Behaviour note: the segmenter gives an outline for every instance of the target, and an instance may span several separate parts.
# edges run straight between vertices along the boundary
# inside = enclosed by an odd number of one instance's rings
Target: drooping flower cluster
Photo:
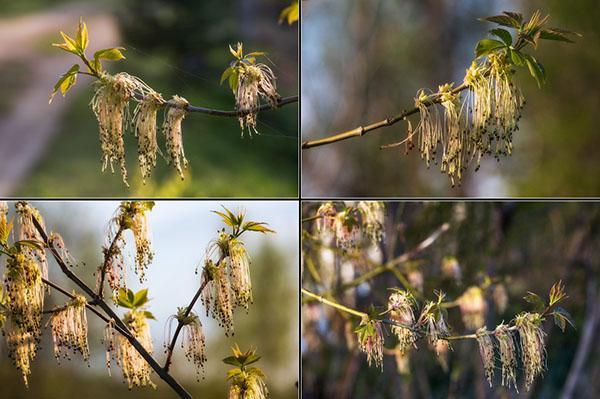
[[[438,92],[427,95],[424,90],[420,90],[415,97],[415,107],[419,110],[420,120],[415,130],[409,123],[409,136],[408,141],[412,144],[412,136],[417,134],[419,150],[428,167],[433,162],[438,163],[438,149],[441,148],[440,161],[440,170],[448,175],[453,185],[461,181],[463,171],[467,169],[471,161],[475,160],[477,170],[484,155],[492,155],[499,160],[501,156],[512,155],[512,134],[518,130],[518,124],[525,101],[519,89],[511,80],[511,66],[504,54],[490,54],[482,65],[475,62],[467,69],[464,82],[468,89],[462,100],[458,90],[451,83],[440,86]]]
[[[252,64],[240,63],[241,68],[239,73],[237,89],[235,92],[236,106],[236,110],[240,113],[239,120],[243,135],[246,128],[250,136],[254,133],[259,134],[256,128],[257,116],[260,105],[260,99],[264,100],[272,107],[276,106],[280,97],[276,90],[276,79],[274,74],[270,68],[266,65],[261,63]]]
[[[544,371],[546,366],[546,352],[544,340],[546,335],[541,326],[542,319],[540,315],[536,313],[524,313],[517,316],[515,320],[515,325],[519,334],[520,340],[521,356],[524,372],[526,390],[531,388],[536,377]]]
[[[147,214],[154,206],[154,202],[142,201],[124,201],[120,205],[109,226],[107,240],[108,244],[103,248],[104,262],[99,269],[97,285],[101,284],[103,275],[105,275],[111,289],[116,292],[121,288],[125,288],[126,276],[126,269],[123,251],[126,243],[123,232],[130,229],[133,235],[136,249],[135,260],[135,273],[139,276],[140,282],[144,281],[146,270],[152,261],[154,256],[151,244],[149,223]]]
[[[486,377],[491,388],[493,382],[495,362],[494,353],[494,344],[490,334],[492,334],[483,327],[478,329],[476,333],[476,337],[479,347],[481,358],[483,362]]]
[[[367,355],[367,361],[370,367],[373,362],[376,367],[380,367],[383,371],[383,349],[384,339],[382,329],[381,321],[364,317],[361,321],[360,326],[354,331],[356,332],[359,344],[359,349]]]
[[[412,327],[415,323],[415,318],[413,310],[414,303],[414,299],[411,294],[403,290],[398,289],[394,289],[388,300],[388,310],[390,320],[401,324],[405,326]],[[393,325],[391,329],[398,339],[398,344],[397,348],[403,356],[413,347],[416,347],[415,343],[418,338],[411,328],[409,328],[397,325]]]
[[[46,253],[41,247],[43,245],[43,241],[41,236],[33,221],[34,217],[37,220],[41,227],[45,230],[44,220],[38,210],[26,202],[20,201],[15,204],[15,208],[19,217],[20,227],[19,240],[35,241],[40,246],[38,249],[34,246],[28,246],[22,250],[31,254],[38,262],[43,278],[48,278],[48,267]]]
[[[150,175],[152,170],[156,165],[156,161],[158,148],[157,137],[157,112],[166,103],[160,94],[151,89],[142,100],[138,102],[133,115],[134,132],[138,139],[138,160],[140,167],[143,183]]]
[[[67,265],[74,266],[78,263],[70,253],[67,248],[61,235],[53,232],[48,238],[48,242],[50,246],[54,248]]]
[[[107,350],[107,366],[110,367],[110,356],[116,359],[117,364],[121,367],[124,379],[127,381],[129,389],[133,387],[142,387],[149,386],[155,389],[155,385],[151,380],[152,368],[134,347],[127,338],[120,334],[115,334],[114,327],[110,323],[106,326],[104,339]],[[153,345],[149,327],[146,316],[143,310],[137,309],[129,312],[124,315],[123,321],[131,332],[149,354],[153,352]]]
[[[183,146],[182,129],[182,122],[187,113],[186,109],[189,104],[185,98],[175,95],[169,103],[173,104],[169,106],[164,120],[163,131],[165,136],[168,159],[167,157],[167,164],[173,164],[183,181],[184,178],[183,169],[187,168],[188,161],[185,157]]]
[[[455,256],[445,256],[442,260],[441,270],[443,275],[454,280],[458,283],[459,285],[462,279],[462,272],[460,264]]]
[[[497,340],[499,348],[501,365],[502,367],[502,385],[508,388],[512,385],[518,392],[516,380],[517,356],[516,346],[513,333],[507,325],[501,324],[495,328],[494,334]]]
[[[102,155],[102,172],[109,166],[114,174],[114,165],[116,161],[120,167],[123,181],[128,187],[127,176],[127,170],[125,160],[125,148],[123,134],[127,126],[129,118],[129,101],[134,97],[135,91],[140,85],[140,80],[126,73],[122,72],[115,75],[105,74],[95,83],[95,92],[90,105],[99,123],[99,133]]]
[[[418,325],[424,326],[427,334],[428,341],[431,347],[435,348],[438,342],[449,335],[449,331],[445,319],[445,315],[436,302],[428,301],[423,308],[420,316],[417,322]]]
[[[459,299],[459,305],[461,312],[463,322],[468,330],[476,330],[485,324],[485,318],[487,310],[487,304],[482,289],[477,286],[471,286],[465,291]]]
[[[44,291],[40,267],[29,251],[20,250],[11,257],[7,258],[4,279],[4,299],[7,316],[4,332],[10,357],[14,363],[15,367],[20,370],[26,385],[31,372],[30,363],[36,355],[41,333],[41,319],[44,301]]]
[[[237,238],[230,238],[228,245],[228,253],[230,272],[230,276],[231,288],[233,292],[234,305],[243,307],[247,310],[252,301],[252,289],[249,266],[250,262],[247,251],[243,242]]]
[[[58,360],[62,357],[68,359],[70,358],[70,352],[74,353],[78,352],[82,354],[84,360],[88,360],[90,355],[88,344],[88,327],[86,313],[86,298],[80,295],[75,295],[75,297],[67,303],[65,307],[59,310],[53,314],[50,321],[52,332],[54,348],[54,357]]]
[[[233,335],[234,331],[233,318],[233,308],[232,299],[230,295],[230,283],[223,262],[220,264],[215,264],[212,260],[208,260],[205,265],[203,274],[203,278],[208,280],[206,287],[203,291],[202,296],[202,302],[206,310],[207,316],[210,312],[211,317],[217,320],[219,325],[225,329],[226,336]]]
[[[175,320],[183,326],[181,331],[182,339],[181,346],[184,350],[186,358],[195,365],[197,377],[204,373],[204,365],[207,360],[206,353],[206,341],[201,322],[198,316],[192,312],[186,316],[186,308],[179,308],[177,314],[170,317],[168,324],[168,331],[165,337],[172,337],[171,328]]]

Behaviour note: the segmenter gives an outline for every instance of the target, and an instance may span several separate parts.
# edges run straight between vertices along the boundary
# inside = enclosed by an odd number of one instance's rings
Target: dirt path
[[[90,33],[91,44],[87,53],[91,54],[98,49],[117,45],[119,36],[117,26],[113,16],[89,3],[75,6],[62,7],[47,11],[19,17],[0,19],[0,65],[17,62],[28,65],[27,85],[18,92],[18,97],[11,105],[9,110],[0,116],[0,196],[10,196],[22,180],[41,157],[53,136],[59,132],[58,123],[68,104],[69,96],[65,99],[58,95],[50,106],[48,103],[49,94],[59,75],[65,72],[75,61],[75,57],[59,50],[49,49],[50,41],[58,41],[60,37],[58,31],[73,32],[80,16],[84,17]],[[85,88],[86,84],[78,84],[72,89],[71,96],[78,90]],[[46,48],[43,40],[47,38],[49,42]],[[76,135],[81,132],[71,132]]]

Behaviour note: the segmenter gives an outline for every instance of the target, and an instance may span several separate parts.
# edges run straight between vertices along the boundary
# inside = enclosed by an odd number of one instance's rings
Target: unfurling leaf
[[[266,228],[267,224],[264,222],[247,222],[242,226],[242,230],[251,231],[255,231],[260,232],[265,234],[268,233],[275,233],[275,231],[267,227]]]
[[[504,26],[515,28],[517,29],[520,28],[521,24],[517,19],[515,19],[513,15],[498,15],[496,16],[492,16],[481,18],[480,20],[491,22]],[[511,13],[509,14],[513,14],[515,13]]]
[[[476,58],[487,55],[493,51],[507,46],[502,42],[497,40],[489,39],[481,39],[477,44],[475,50]]]
[[[221,84],[232,75],[233,71],[233,69],[232,67],[228,67],[228,68],[224,70],[221,76],[220,80],[220,84]]]
[[[540,39],[548,40],[561,41],[571,43],[575,41],[568,37],[570,35],[574,35],[582,38],[582,35],[576,32],[557,28],[548,28],[540,31]]]
[[[545,71],[541,63],[540,63],[532,56],[527,54],[523,54],[530,72],[530,73],[537,83],[539,88],[545,83]]]
[[[77,32],[77,44],[80,51],[82,54],[87,48],[89,43],[88,32],[87,27],[85,23],[81,18],[80,20]]]
[[[512,38],[511,34],[507,30],[499,28],[495,28],[497,29],[493,29],[489,32],[498,37],[509,47],[512,43]]]
[[[143,289],[135,293],[132,305],[137,308],[142,306],[146,303],[148,302],[148,289]]]
[[[51,103],[54,96],[57,93],[59,89],[64,97],[69,89],[76,83],[77,74],[79,71],[80,66],[78,64],[74,64],[65,74],[60,77],[58,81],[55,85],[52,93],[49,99],[49,103]]]
[[[116,47],[114,48],[109,48],[100,50],[94,53],[94,68],[98,71],[102,70],[101,60],[119,61],[126,58],[121,51],[126,49],[122,47]]]
[[[534,305],[534,308],[536,312],[543,310],[545,306],[545,304],[543,300],[536,294],[532,292],[528,292],[526,296],[524,296],[524,300]]]

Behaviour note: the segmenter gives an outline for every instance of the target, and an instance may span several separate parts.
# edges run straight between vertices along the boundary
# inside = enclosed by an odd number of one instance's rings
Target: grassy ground
[[[184,146],[189,165],[185,180],[181,181],[174,171],[160,158],[151,180],[143,186],[136,160],[136,141],[132,134],[126,133],[126,150],[131,189],[124,186],[119,175],[100,171],[100,153],[96,121],[88,105],[93,92],[88,78],[83,77],[78,84],[88,85],[87,89],[71,99],[71,103],[63,118],[58,134],[48,149],[46,155],[18,189],[16,195],[63,197],[68,196],[107,196],[116,197],[139,196],[183,196],[196,197],[217,196],[254,197],[297,196],[297,105],[291,105],[278,110],[263,113],[259,117],[260,136],[240,138],[240,130],[236,119],[218,118],[197,114],[188,115],[183,124]],[[233,109],[233,97],[226,87],[218,85],[218,76],[197,78],[173,69],[159,59],[128,53],[128,60],[118,67],[143,78],[166,98],[175,93],[185,96],[191,103],[225,109]],[[164,141],[159,136],[159,145],[164,148]],[[284,95],[296,93],[292,89]]]

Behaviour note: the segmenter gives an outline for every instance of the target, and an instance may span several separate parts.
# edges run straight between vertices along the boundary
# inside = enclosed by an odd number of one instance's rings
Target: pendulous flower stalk
[[[413,309],[414,303],[414,299],[410,293],[399,289],[394,289],[388,300],[388,311],[390,319],[391,320],[407,326],[413,326],[415,323],[415,318]],[[396,325],[392,325],[391,329],[398,339],[398,344],[397,348],[404,356],[412,347],[416,347],[415,343],[417,339],[416,334],[409,328]]]
[[[495,362],[494,351],[494,344],[492,336],[485,328],[486,327],[482,327],[477,330],[476,334],[476,338],[478,343],[481,357],[484,367],[486,378],[491,388],[493,383]]]
[[[546,352],[544,340],[546,335],[541,326],[542,319],[540,314],[534,313],[522,313],[515,318],[515,325],[519,334],[521,351],[521,358],[524,370],[525,384],[526,389],[530,390],[536,377],[544,372],[546,365]]]
[[[143,183],[145,183],[146,178],[150,177],[151,171],[156,165],[158,147],[157,140],[157,112],[166,103],[161,95],[152,89],[138,104],[134,111],[133,118],[134,130],[135,134],[138,138],[138,160],[142,176]]]
[[[88,327],[86,313],[86,298],[80,295],[75,295],[75,297],[66,304],[66,306],[53,314],[50,320],[52,332],[54,348],[54,357],[58,360],[62,357],[70,360],[69,354],[70,350],[74,353],[78,352],[82,354],[84,360],[88,360],[90,354],[88,344]]]
[[[185,98],[175,95],[170,101],[173,105],[168,107],[164,121],[163,127],[163,131],[166,140],[167,158],[167,164],[173,164],[183,181],[184,178],[183,169],[187,168],[188,161],[185,157],[183,146],[182,129],[182,122],[187,113],[186,109],[189,104]]]
[[[280,97],[276,90],[276,79],[274,74],[270,68],[266,65],[261,63],[253,64],[240,63],[241,68],[239,74],[237,90],[235,92],[236,106],[236,110],[240,112],[239,121],[242,131],[242,137],[246,128],[251,137],[252,133],[259,134],[256,128],[257,115],[260,104],[260,99],[265,99],[270,106],[275,107]]]

